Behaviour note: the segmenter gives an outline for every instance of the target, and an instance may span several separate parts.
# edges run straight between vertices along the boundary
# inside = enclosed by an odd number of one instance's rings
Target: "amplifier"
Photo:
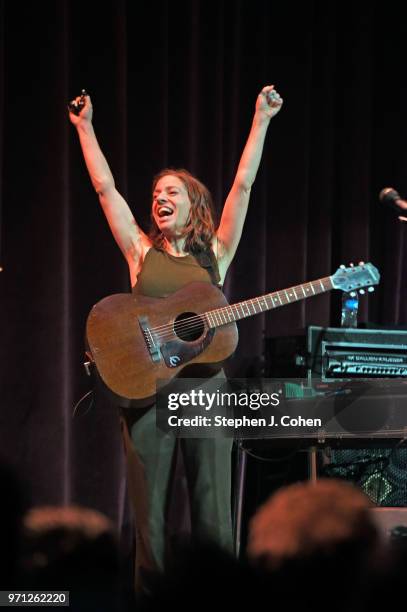
[[[319,407],[304,391],[295,396],[299,411],[320,410],[325,417],[326,425],[319,431],[306,431],[302,428],[291,428],[289,433],[293,444],[297,448],[329,446],[333,448],[365,448],[392,447],[397,441],[407,441],[407,329],[338,328],[309,326],[302,335],[271,338],[266,342],[266,373],[270,378],[283,380],[301,378],[306,382],[306,389],[325,389],[326,396],[332,395],[332,405],[322,401]],[[276,428],[274,443],[286,446],[290,443],[289,435]],[[343,396],[337,393],[337,382],[343,385]],[[352,385],[360,385],[360,394]],[[294,411],[295,402],[289,402]]]
[[[317,376],[323,381],[336,380],[344,380],[357,377],[364,378],[386,378],[407,377],[407,331],[403,330],[343,328],[325,328],[314,326],[310,326],[307,333],[308,369],[308,376],[313,378]]]

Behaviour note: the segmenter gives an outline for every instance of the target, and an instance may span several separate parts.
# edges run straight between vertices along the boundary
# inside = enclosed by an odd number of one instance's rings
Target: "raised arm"
[[[90,98],[87,94],[84,98],[84,106],[78,116],[70,111],[69,116],[72,123],[76,127],[87,169],[94,188],[99,197],[100,202],[114,237],[116,241],[127,260],[131,269],[138,266],[138,261],[149,244],[149,240],[137,224],[127,203],[116,189],[114,179],[108,164],[99,146],[93,127],[92,120],[93,110]],[[79,104],[79,97],[73,103]]]
[[[256,177],[263,150],[264,142],[270,120],[281,108],[283,101],[272,85],[263,88],[257,98],[254,116],[251,129],[239,163],[238,169],[230,192],[225,202],[217,235],[220,247],[219,262],[221,273],[224,276],[234,256],[240,240],[249,202],[251,188]]]

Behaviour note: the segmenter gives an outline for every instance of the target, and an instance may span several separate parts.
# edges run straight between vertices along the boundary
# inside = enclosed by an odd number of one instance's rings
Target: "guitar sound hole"
[[[186,312],[179,315],[175,320],[174,325],[174,329],[175,333],[181,340],[186,341],[193,341],[198,339],[204,332],[204,323],[200,316],[195,313],[190,312]]]

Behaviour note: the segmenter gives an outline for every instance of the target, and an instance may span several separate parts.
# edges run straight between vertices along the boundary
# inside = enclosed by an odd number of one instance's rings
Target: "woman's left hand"
[[[274,85],[264,86],[259,94],[256,103],[256,113],[260,113],[265,115],[270,118],[274,117],[278,113],[282,106],[283,100],[276,90],[275,91]]]

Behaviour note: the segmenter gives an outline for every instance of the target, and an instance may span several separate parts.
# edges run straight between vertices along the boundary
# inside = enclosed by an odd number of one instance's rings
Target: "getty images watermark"
[[[168,385],[166,380],[157,390],[157,427],[163,432],[172,432],[175,436],[184,438],[219,437],[254,438],[316,438],[323,441],[326,437],[348,438],[367,437],[399,437],[400,432],[405,430],[404,421],[405,401],[407,397],[407,385],[400,387],[397,382],[384,379],[322,382],[317,380],[311,382],[304,379],[240,379],[226,380],[216,378],[203,382],[198,379],[177,379]]]
[[[280,392],[273,393],[248,391],[232,392],[217,390],[213,392],[193,389],[189,392],[169,392],[167,405],[169,411],[177,411],[181,408],[197,408],[208,413],[212,411],[213,416],[198,414],[188,416],[175,414],[168,416],[168,424],[172,427],[230,427],[237,429],[244,427],[267,427],[278,426],[275,415],[271,410],[267,417],[252,416],[249,411],[256,411],[267,408],[280,406]],[[297,426],[321,426],[321,419],[306,419],[299,415],[295,418],[284,414],[279,420],[282,427]],[[234,414],[242,408],[247,408],[249,413],[238,416]],[[233,416],[223,414],[225,408],[229,409],[233,408]]]

